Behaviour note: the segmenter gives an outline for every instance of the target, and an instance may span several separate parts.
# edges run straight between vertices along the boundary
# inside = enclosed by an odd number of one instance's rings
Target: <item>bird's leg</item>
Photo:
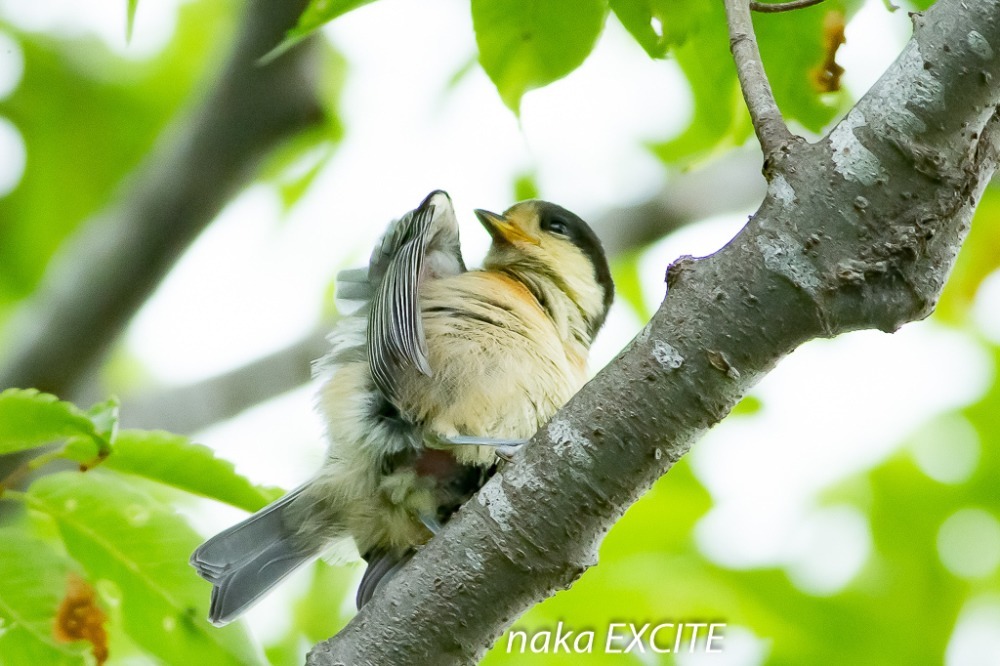
[[[430,434],[425,437],[433,446],[442,448],[450,446],[481,446],[494,448],[497,456],[506,461],[510,461],[513,457],[529,440],[516,438],[494,438],[475,436],[459,435],[448,437]]]

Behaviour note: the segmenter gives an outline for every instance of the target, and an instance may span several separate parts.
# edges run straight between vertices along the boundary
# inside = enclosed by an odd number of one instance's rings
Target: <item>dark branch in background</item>
[[[601,239],[609,256],[614,258],[642,249],[687,225],[710,217],[749,209],[763,197],[767,185],[760,174],[760,151],[755,148],[734,151],[696,170],[671,175],[663,188],[655,197],[640,203],[611,210],[594,220],[593,225]]]
[[[203,103],[168,132],[135,175],[126,183],[116,203],[88,223],[51,263],[44,282],[28,306],[13,319],[7,339],[14,341],[0,367],[0,387],[34,387],[69,397],[84,375],[97,363],[189,244],[212,221],[228,200],[250,181],[263,157],[281,141],[322,120],[323,112],[315,94],[313,48],[305,44],[264,67],[257,60],[273,48],[296,23],[307,0],[250,0],[229,60]]]
[[[316,646],[306,661],[309,665],[473,664],[512,621],[534,603],[572,584],[595,561],[599,543],[614,521],[783,357],[807,340],[869,327],[888,331],[929,314],[949,272],[988,179],[995,170],[1000,127],[1000,0],[939,0],[923,18],[917,16],[914,36],[892,67],[826,138],[813,145],[797,140],[772,153],[768,193],[745,229],[716,254],[702,259],[680,258],[667,271],[669,292],[653,319],[628,347],[541,429],[519,459],[501,469],[336,637]],[[738,48],[734,53],[744,66],[747,52]]]
[[[792,11],[809,7],[819,4],[826,0],[792,0],[787,2],[769,3],[751,0],[749,4],[751,10],[756,12],[765,13],[775,13]]]
[[[730,46],[735,62],[739,80],[756,135],[765,155],[765,160],[772,158],[783,146],[795,138],[784,123],[782,115],[775,101],[770,84],[765,72],[754,32],[748,0],[725,0],[726,13],[729,26]]]
[[[164,429],[172,432],[189,435],[225,419],[233,417],[255,405],[303,385],[309,380],[312,361],[324,355],[330,347],[325,337],[332,327],[332,322],[326,322],[293,344],[235,370],[193,384],[140,394],[123,400],[121,412],[123,427],[149,429]]]

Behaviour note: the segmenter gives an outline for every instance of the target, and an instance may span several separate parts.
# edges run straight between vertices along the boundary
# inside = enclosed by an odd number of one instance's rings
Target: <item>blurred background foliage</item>
[[[790,562],[735,566],[715,557],[698,531],[717,503],[697,464],[686,457],[627,513],[602,544],[600,562],[574,586],[532,609],[514,625],[521,630],[594,629],[599,647],[610,622],[725,622],[724,654],[506,655],[506,635],[486,658],[486,664],[760,664],[979,664],[1000,663],[1000,386],[998,337],[976,312],[1000,307],[1000,191],[989,187],[931,325],[957,335],[982,358],[985,388],[957,406],[911,413],[906,435],[833,481],[816,485],[805,509],[825,518],[811,546],[848,568],[835,582],[808,582]],[[308,380],[308,360],[323,343],[312,335],[298,343],[295,370],[277,364],[283,352],[246,362],[242,391],[215,412],[186,421],[194,407],[171,411],[172,400],[223,384],[165,386],[130,346],[119,340],[98,371],[57,393],[82,407],[28,390],[0,393],[0,454],[23,454],[0,472],[8,489],[0,500],[0,664],[205,664],[300,664],[308,646],[331,635],[350,618],[358,569],[317,565],[249,629],[241,622],[220,631],[205,621],[209,589],[187,565],[187,557],[206,532],[197,514],[218,504],[253,512],[280,492],[264,477],[259,486],[197,441],[214,444],[202,429]],[[142,57],[130,56],[89,30],[33,23],[14,1],[0,4],[0,135],[0,262],[0,370],[18,334],[22,310],[40,297],[39,285],[71,248],[70,239],[117,199],[130,196],[135,170],[158,144],[171,142],[214,84],[240,25],[243,3],[196,0],[175,3],[171,38]],[[554,0],[541,6],[525,0],[472,0],[470,25],[482,70],[497,87],[493,105],[523,114],[524,95],[575,72],[613,22],[635,39],[634,58],[666,59],[682,75],[692,103],[688,120],[643,141],[642,150],[657,158],[664,188],[647,202],[624,199],[588,212],[613,252],[620,304],[637,327],[662,295],[663,263],[649,267],[663,236],[680,237],[722,212],[715,201],[741,185],[713,173],[753,137],[730,58],[721,2],[660,0]],[[281,216],[291,215],[305,197],[323,197],[322,172],[355,131],[339,110],[355,63],[338,52],[323,24],[372,0],[313,0],[297,23],[259,55],[286,59],[310,39],[328,40],[323,56],[312,61],[322,119],[286,139],[251,171],[242,189],[265,188],[280,200]],[[806,135],[820,135],[852,102],[852,94],[829,84],[841,32],[861,10],[890,12],[882,0],[829,0],[820,7],[756,20],[765,63],[785,118]],[[550,196],[541,156],[499,186],[511,194]],[[730,423],[754,423],[775,406],[756,394],[737,407],[717,436],[738,437]],[[679,212],[663,200],[692,190],[690,175],[707,178],[706,195]],[[913,357],[929,387],[948,356]],[[477,68],[468,57],[443,75],[454,87]],[[128,12],[141,17],[148,3],[120,2],[121,32]],[[276,367],[291,375],[284,383],[254,393],[252,386],[270,383]],[[268,460],[274,443],[253,442],[249,455]],[[327,322],[331,299],[317,299],[315,317]],[[119,420],[184,434],[118,428]],[[144,409],[176,421],[158,422],[137,416]],[[753,196],[730,206],[739,213],[752,208]],[[745,170],[753,182],[760,164],[752,158]],[[618,349],[628,340],[623,328],[610,344]],[[328,296],[332,264],[319,289]],[[857,369],[857,382],[880,382]],[[478,132],[491,132],[487,112]],[[780,473],[786,460],[766,461]]]

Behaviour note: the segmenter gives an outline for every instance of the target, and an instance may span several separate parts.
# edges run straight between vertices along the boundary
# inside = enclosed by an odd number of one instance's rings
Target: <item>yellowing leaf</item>
[[[53,631],[56,612],[63,594],[64,582],[69,570],[69,562],[58,554],[49,544],[29,535],[20,527],[11,526],[0,528],[0,561],[2,568],[0,579],[0,663],[7,665],[84,666],[83,648],[79,645],[64,645],[57,641]]]
[[[84,568],[90,580],[111,580],[121,591],[121,614],[125,631],[132,640],[165,664],[203,664],[244,666],[263,663],[263,657],[239,623],[220,628],[213,627],[206,621],[210,586],[198,578],[188,563],[189,556],[202,539],[173,510],[130,485],[119,475],[96,470],[88,473],[67,472],[45,476],[31,485],[25,502],[30,510],[54,521],[68,554]]]
[[[54,629],[56,639],[65,643],[82,640],[91,644],[92,652],[98,666],[102,666],[107,661],[109,654],[107,633],[105,627],[107,616],[97,604],[95,591],[85,580],[75,573],[69,574],[66,594],[57,611]]]

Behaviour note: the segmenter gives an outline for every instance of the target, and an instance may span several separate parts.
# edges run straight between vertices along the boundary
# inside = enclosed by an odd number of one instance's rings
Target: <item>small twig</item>
[[[755,0],[750,0],[750,10],[763,13],[776,13],[796,10],[813,6],[824,2],[824,0],[791,0],[787,2],[771,3],[759,2]]]
[[[67,447],[64,445],[57,448],[51,448],[52,444],[40,449],[25,451],[26,454],[39,453],[21,462],[0,479],[0,495],[15,488],[25,485],[24,481],[32,474],[41,468],[53,462],[66,459],[66,453]]]
[[[53,450],[47,451],[29,460],[23,465],[26,474],[35,471],[48,464],[56,460],[64,459],[66,451],[66,446],[61,447]]]
[[[777,105],[768,79],[763,66],[753,27],[748,0],[725,0],[725,4],[730,37],[730,46],[736,66],[740,85],[752,120],[753,126],[766,158],[771,156],[794,137],[788,129]]]

